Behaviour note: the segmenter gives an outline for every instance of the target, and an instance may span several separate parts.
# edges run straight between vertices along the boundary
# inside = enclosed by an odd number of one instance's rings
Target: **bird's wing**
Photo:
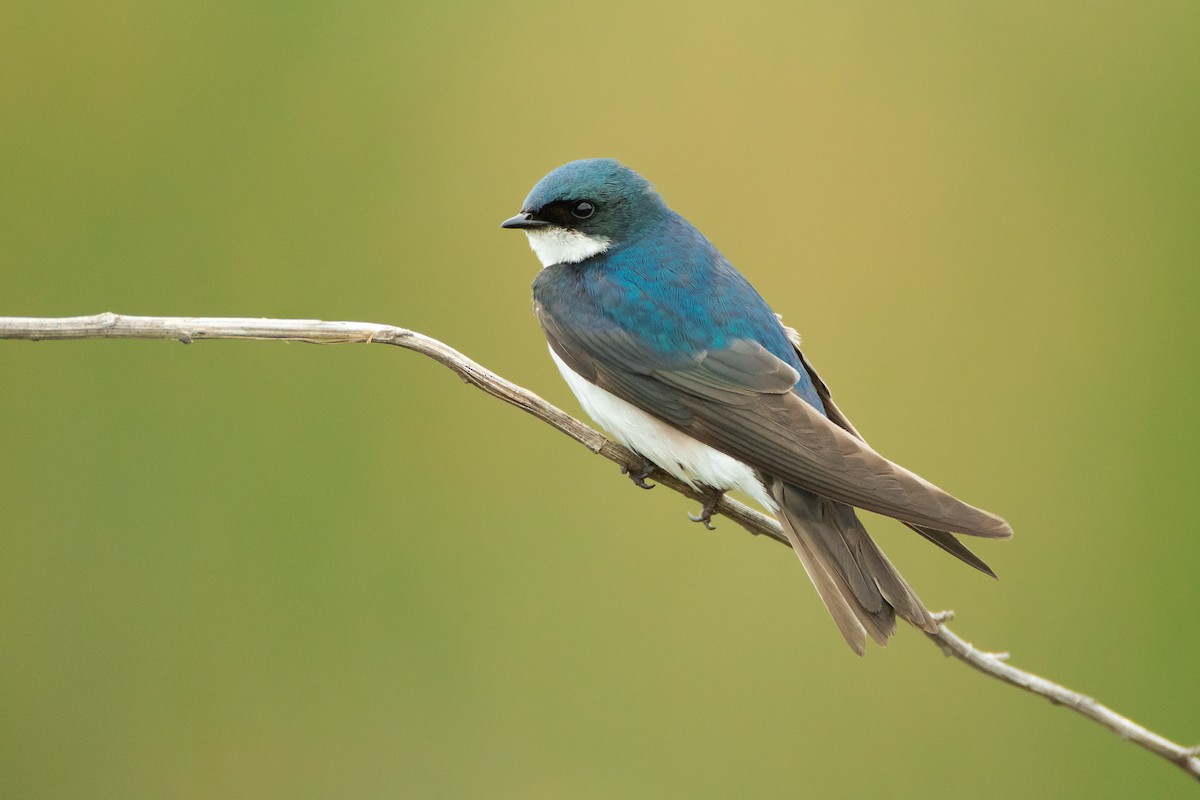
[[[857,431],[849,420],[832,399],[830,391],[807,358],[800,349],[798,335],[792,328],[785,328],[800,360],[825,408],[829,419],[865,443],[865,438]],[[913,530],[932,543],[976,569],[994,578],[996,574],[984,561],[959,541],[950,532],[910,523],[905,523]]]
[[[724,347],[669,358],[622,329],[561,326],[540,303],[534,307],[555,353],[586,380],[762,472],[806,488],[822,496],[937,531],[947,530],[991,538],[1011,537],[1011,528],[1000,518],[962,502],[904,468],[883,458],[853,433],[836,425],[791,391],[800,373],[756,342],[743,339]]]

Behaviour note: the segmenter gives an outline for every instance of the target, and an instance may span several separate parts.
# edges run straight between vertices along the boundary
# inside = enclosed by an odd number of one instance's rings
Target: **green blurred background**
[[[497,229],[543,173],[571,158],[611,154],[641,171],[730,257],[805,336],[806,348],[850,416],[882,452],[1015,524],[1014,541],[978,547],[1003,580],[986,580],[884,519],[869,524],[931,608],[955,608],[961,635],[1099,699],[1184,744],[1200,740],[1197,625],[1198,269],[1200,262],[1200,6],[1193,2],[945,4],[438,3],[9,3],[0,6],[0,315],[232,315],[367,320],[415,327],[578,413],[546,354],[527,296],[537,263],[520,235]],[[417,355],[389,348],[246,342],[0,342],[0,796],[15,798],[410,797],[580,798],[875,797],[1176,797],[1194,788],[1183,774],[1096,726],[948,661],[910,628],[860,661],[846,649],[793,556],[724,522],[711,535],[685,520],[693,505],[665,490],[639,493],[608,464]]]

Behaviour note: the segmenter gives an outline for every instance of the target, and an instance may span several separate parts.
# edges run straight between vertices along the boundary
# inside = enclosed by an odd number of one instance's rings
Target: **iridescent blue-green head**
[[[646,179],[612,159],[587,159],[570,162],[554,170],[539,181],[525,200],[520,214],[504,221],[500,227],[524,230],[534,251],[544,266],[560,263],[576,263],[604,252],[613,246],[633,240],[642,232],[649,229],[668,212],[665,204]]]

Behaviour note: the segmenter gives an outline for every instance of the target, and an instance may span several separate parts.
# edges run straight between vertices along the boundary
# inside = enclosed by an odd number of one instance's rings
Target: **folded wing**
[[[606,390],[762,472],[831,499],[888,516],[934,533],[928,538],[959,557],[964,557],[936,535],[948,531],[991,538],[1011,537],[1011,529],[1003,519],[965,503],[877,453],[849,428],[840,427],[792,391],[801,373],[754,341],[736,339],[726,347],[667,357],[620,329],[566,329],[540,306],[534,306],[553,349],[576,372]]]

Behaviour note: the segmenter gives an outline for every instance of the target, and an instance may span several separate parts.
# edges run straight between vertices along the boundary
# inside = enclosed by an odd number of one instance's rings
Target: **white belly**
[[[749,466],[695,439],[588,381],[570,368],[551,348],[550,353],[564,378],[588,415],[618,441],[642,455],[667,472],[694,487],[701,484],[720,490],[736,489],[742,491],[769,510],[775,511],[776,506]]]

